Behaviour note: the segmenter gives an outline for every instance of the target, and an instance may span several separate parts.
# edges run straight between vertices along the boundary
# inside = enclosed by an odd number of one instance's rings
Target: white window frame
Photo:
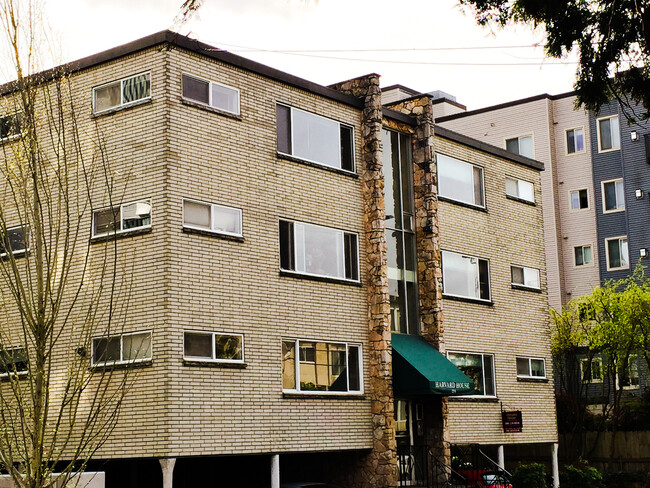
[[[568,190],[569,204],[569,210],[572,212],[578,212],[588,210],[591,208],[591,202],[590,193],[588,188],[580,188],[576,189]],[[572,203],[572,194],[578,192],[578,200],[580,200],[579,196],[579,192],[584,190],[587,194],[587,207],[583,208],[573,208]]]
[[[594,250],[594,247],[592,243],[588,243],[584,244],[573,246],[573,256],[572,254],[573,267],[581,269],[581,268],[592,267],[595,265],[596,258]],[[584,260],[584,250],[585,246],[591,248],[592,256],[591,262],[588,264],[577,265],[575,258],[575,249],[579,248],[583,248],[583,262]]]
[[[528,289],[537,291],[541,290],[541,273],[540,269],[536,268],[513,264],[511,267],[511,286],[515,287]],[[522,269],[524,282],[523,284],[517,283],[512,282],[512,268],[518,268]],[[539,285],[538,287],[531,286],[525,285],[527,272],[534,272],[537,274],[537,278]]]
[[[449,354],[461,354],[470,355],[481,356],[481,361],[483,380],[484,390],[486,383],[484,365],[484,359],[486,355],[492,358],[493,378],[493,385],[494,395],[489,395],[485,394],[481,395],[474,394],[468,395],[458,395],[457,398],[498,398],[496,372],[495,355],[490,353],[473,352],[467,351],[451,350],[447,350],[445,355],[449,360]]]
[[[125,333],[91,337],[91,367],[97,367],[127,365],[151,362],[153,358],[153,337],[152,330],[147,330],[137,331]],[[150,349],[150,356],[145,358],[141,358],[129,360],[124,360],[124,346],[123,341],[124,337],[136,335],[143,335],[149,333]],[[95,362],[95,340],[110,339],[115,339],[113,338],[120,337],[120,360],[111,360]]]
[[[625,211],[626,207],[625,196],[625,187],[623,178],[617,178],[609,180],[601,181],[602,210],[603,214],[607,214]],[[615,203],[617,204],[616,208],[609,210],[606,209],[605,185],[610,183],[614,183],[615,187],[620,182],[623,187],[623,199],[622,206],[619,206],[618,195]]]
[[[547,371],[545,358],[538,357],[516,356],[515,361],[517,367],[516,361],[520,359],[528,360],[528,375],[520,375],[517,368],[517,378],[534,379],[547,379]],[[544,376],[536,376],[532,375],[532,360],[542,361],[544,370]]]
[[[280,219],[280,221],[287,222],[294,224],[292,235],[292,239],[294,267],[298,261],[296,241],[295,224],[299,224],[307,226],[318,227],[338,232],[339,237],[338,241],[340,246],[341,254],[343,260],[344,276],[340,277],[300,271],[296,269],[287,269],[280,267],[281,271],[302,275],[350,282],[359,283],[361,279],[360,254],[359,233],[347,231],[341,229],[300,221],[288,219]],[[357,279],[350,279],[345,277],[345,234],[356,235],[356,253]],[[282,249],[279,254],[282,255]]]
[[[122,108],[137,104],[152,99],[153,86],[151,74],[151,71],[145,71],[132,75],[98,85],[92,88],[92,105],[94,114],[99,114]],[[142,75],[148,75],[150,87],[148,96],[126,103],[124,102],[123,83],[128,80]],[[105,87],[116,83],[120,83],[120,104],[101,110],[96,110],[96,91]]]
[[[241,115],[241,91],[237,88],[218,82],[212,81],[208,79],[192,74],[185,72],[181,72],[181,99],[194,103],[200,104],[217,110],[236,115]],[[183,96],[183,76],[189,77],[209,84],[209,95],[208,97],[209,101],[206,105],[204,102]],[[237,97],[236,102],[237,110],[233,111],[213,105],[212,85],[220,86],[237,92]]]
[[[571,156],[577,154],[581,154],[586,152],[587,140],[586,142],[585,127],[583,126],[579,126],[565,129],[565,148],[567,156]],[[581,129],[583,137],[583,149],[579,151],[569,152],[568,139],[568,131],[575,131]],[[574,146],[575,144],[575,135],[574,137]]]
[[[479,274],[479,283],[480,281],[480,271],[478,261],[482,260],[487,262],[488,277],[487,275],[489,293],[489,297],[486,299],[478,297],[472,297],[450,293],[446,291],[443,292],[443,297],[446,296],[455,297],[470,300],[474,300],[487,303],[491,303],[492,299],[492,295],[490,261],[489,259],[479,257],[463,253],[455,252],[456,251],[441,250],[443,283],[443,289],[444,290],[444,286],[446,273],[444,264],[445,262],[443,255],[447,253],[459,255],[463,257],[477,260],[476,267]],[[480,294],[480,284],[479,286],[479,296]]]
[[[472,167],[472,188],[474,188],[476,184],[473,168],[480,168],[481,172],[481,179],[480,183],[483,200],[482,206],[476,203],[458,199],[440,192],[440,180],[439,169],[437,174],[438,180],[438,195],[450,201],[457,202],[474,207],[485,209],[487,204],[487,201],[485,187],[485,169],[483,166],[477,165],[443,153],[436,153],[437,158],[441,156]],[[439,166],[439,160],[437,159],[437,166]]]
[[[287,389],[283,387],[283,392],[288,393],[294,393],[302,395],[360,395],[364,393],[363,354],[363,348],[361,343],[353,342],[325,340],[299,339],[287,338],[289,339],[282,339],[282,343],[294,341],[294,376],[296,388],[292,389]],[[299,351],[301,342],[325,343],[329,344],[346,345],[346,362],[349,357],[349,346],[358,347],[358,353],[359,390],[349,390],[350,383],[349,374],[349,364],[346,363],[346,368],[348,391],[300,390],[300,368]]]
[[[14,374],[20,377],[20,376],[24,376],[28,374],[29,370],[29,365],[27,365],[27,368],[23,370],[17,370],[15,373],[11,372],[4,373],[0,373],[0,378],[7,378]],[[13,346],[15,347],[10,347],[5,350],[6,351],[12,351],[21,350],[25,351],[25,348],[21,346]]]
[[[136,200],[111,206],[108,206],[93,210],[92,215],[91,238],[98,238],[107,236],[125,234],[151,228],[153,220],[153,209],[151,203],[151,198]],[[150,223],[137,227],[126,229],[122,229],[124,220],[122,216],[123,212],[123,207],[137,203],[141,203],[149,205],[149,219]],[[95,219],[96,213],[120,206],[120,230],[111,231],[99,234],[95,234]]]
[[[218,363],[241,364],[245,363],[245,348],[244,335],[240,333],[203,331],[199,330],[183,330],[183,358],[188,361],[212,363]],[[216,341],[215,343],[216,336],[224,336],[241,337],[241,343],[242,359],[224,359],[216,357]],[[189,356],[185,354],[185,338],[186,334],[190,334],[210,336],[211,338],[212,352],[212,357],[210,358],[199,356]]]
[[[617,236],[605,239],[606,263],[606,267],[607,271],[613,271],[620,270],[629,269],[630,265],[630,261],[629,244],[628,239],[626,235],[620,235],[622,236]],[[628,244],[628,248],[627,265],[618,267],[610,267],[609,250],[608,242],[616,240],[619,241],[624,239]]]
[[[525,201],[526,202],[535,203],[535,187],[534,183],[523,179],[507,175],[504,179],[509,180],[516,182],[517,188],[517,195],[513,195],[508,193],[506,184],[506,195],[510,197]],[[521,191],[520,186],[523,182],[523,184],[528,184],[532,186],[532,191],[533,199],[531,200],[524,198],[520,195]]]
[[[278,153],[289,157],[308,162],[347,173],[356,174],[357,168],[355,154],[355,130],[354,126],[339,121],[335,119],[291,106],[283,103],[276,104],[282,106],[290,110],[290,118],[291,154],[284,153],[278,150]],[[301,112],[308,115],[334,122],[339,126],[337,139],[338,157],[338,166],[333,166],[324,162],[314,160],[301,156],[295,155],[295,142],[296,138],[294,132],[294,112]],[[352,170],[347,170],[342,167],[343,163],[340,150],[341,146],[341,134],[340,128],[342,125],[351,129],[351,142],[352,164]]]
[[[596,127],[598,147],[598,152],[601,153],[616,151],[620,150],[621,137],[620,130],[620,120],[618,115],[611,115],[609,116],[601,117],[596,119]],[[619,141],[619,145],[608,149],[602,149],[601,143],[601,139],[600,122],[609,119],[614,119],[615,117],[618,121],[619,129],[619,135],[618,133]],[[611,129],[611,122],[610,127]]]
[[[223,205],[192,198],[183,198],[182,201],[183,208],[182,209],[183,227],[185,228],[192,229],[204,232],[208,232],[216,234],[233,236],[238,237],[243,237],[243,213],[240,208]],[[188,202],[203,205],[210,206],[211,222],[211,228],[203,227],[197,225],[187,224],[185,221],[185,202]],[[236,210],[239,216],[239,227],[242,232],[229,232],[213,228],[214,226],[215,218],[219,209]]]
[[[504,138],[504,146],[507,151],[512,154],[516,154],[530,159],[535,159],[535,150],[534,133],[527,133],[529,134],[524,134],[517,136]],[[519,147],[520,145],[520,140],[526,138],[531,138],[531,143],[532,155],[530,156],[523,155],[519,153],[513,153],[507,150],[507,145],[508,141],[517,139]]]
[[[29,225],[18,225],[14,226],[5,228],[7,232],[20,228],[25,229],[23,230],[24,236],[26,232],[26,247],[23,249],[15,250],[10,253],[14,256],[20,256],[24,255],[30,251],[30,246],[31,242],[29,229]],[[4,258],[8,256],[9,252],[0,252],[0,258]]]
[[[601,357],[595,357],[592,358],[590,366],[590,371],[589,379],[585,382],[589,383],[603,383],[604,379],[603,361]],[[588,358],[582,358],[579,360],[580,370],[580,374],[581,382],[585,381],[585,368],[588,362],[589,362]],[[592,366],[594,362],[598,362],[600,365],[600,377],[596,378],[593,378],[593,370]]]

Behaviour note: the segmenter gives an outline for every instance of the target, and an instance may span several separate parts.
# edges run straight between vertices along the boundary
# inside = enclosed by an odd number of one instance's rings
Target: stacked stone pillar
[[[394,420],[394,409],[392,385],[392,369],[390,332],[390,303],[387,270],[387,252],[385,230],[384,180],[382,170],[382,116],[381,93],[378,74],[372,74],[333,85],[334,89],[363,99],[362,142],[359,170],[364,206],[364,223],[366,258],[366,281],[368,297],[369,353],[369,394],[371,401],[373,436],[373,450],[365,458],[354,479],[350,480],[350,485],[356,488],[396,487],[398,482]]]
[[[442,305],[442,274],[438,216],[437,173],[435,151],[433,105],[430,96],[423,95],[396,102],[390,105],[391,109],[415,117],[417,124],[412,139],[412,149],[414,192],[416,219],[416,245],[417,253],[420,327],[421,335],[435,347],[444,353],[444,335]],[[427,444],[433,449],[440,460],[449,465],[451,456],[447,432],[448,406],[446,398],[433,397],[425,402],[425,423]]]

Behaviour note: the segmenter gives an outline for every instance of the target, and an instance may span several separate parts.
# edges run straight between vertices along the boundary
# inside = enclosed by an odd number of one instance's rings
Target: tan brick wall
[[[449,436],[452,443],[478,442],[487,444],[553,442],[557,439],[555,409],[552,383],[532,383],[517,381],[515,356],[522,356],[546,358],[547,378],[552,378],[547,305],[547,283],[545,267],[540,181],[539,171],[436,137],[436,151],[484,167],[486,212],[443,201],[438,203],[441,249],[489,259],[492,306],[447,299],[443,299],[444,323],[444,343],[446,351],[494,354],[497,400],[449,399]],[[540,268],[542,293],[511,289],[510,264]],[[536,207],[505,198],[505,175],[534,182]],[[504,434],[501,425],[501,407],[505,410],[522,410],[523,433]]]

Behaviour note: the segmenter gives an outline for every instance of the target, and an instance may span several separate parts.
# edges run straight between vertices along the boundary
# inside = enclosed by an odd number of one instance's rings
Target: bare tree
[[[81,109],[72,95],[73,76],[65,67],[40,72],[39,46],[43,47],[38,8],[31,0],[4,0],[0,2],[0,24],[15,72],[15,81],[0,89],[0,284],[0,469],[11,476],[16,486],[28,488],[46,488],[56,483],[62,486],[79,474],[113,431],[122,404],[133,378],[117,367],[109,353],[111,337],[120,332],[125,316],[129,282],[121,277],[128,274],[128,262],[119,251],[115,232],[109,232],[105,243],[92,247],[89,238],[94,206],[93,196],[98,194],[111,203],[123,189],[115,181],[100,133],[95,133],[90,142],[77,120]],[[115,231],[114,213],[106,227]],[[102,367],[91,367],[90,353],[94,360]]]

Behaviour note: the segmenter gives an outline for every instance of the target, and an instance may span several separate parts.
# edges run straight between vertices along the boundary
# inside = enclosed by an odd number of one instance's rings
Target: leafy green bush
[[[531,464],[521,464],[514,471],[512,479],[513,488],[547,488],[545,471],[543,465],[538,463],[533,463]]]
[[[560,475],[560,484],[562,488],[604,488],[603,480],[603,476],[598,470],[583,463],[577,466],[569,465],[565,466],[563,471]]]

